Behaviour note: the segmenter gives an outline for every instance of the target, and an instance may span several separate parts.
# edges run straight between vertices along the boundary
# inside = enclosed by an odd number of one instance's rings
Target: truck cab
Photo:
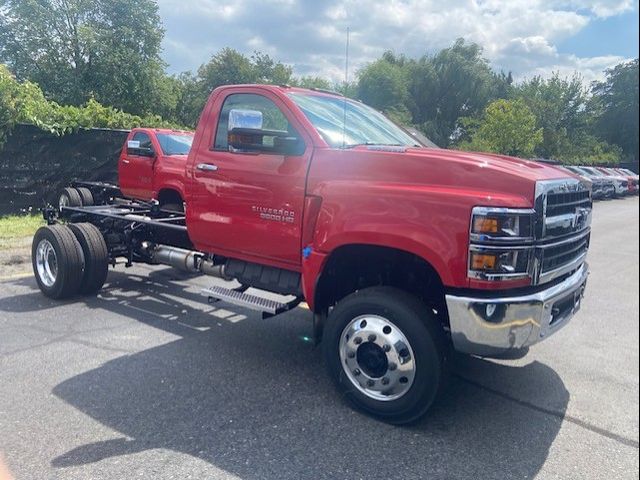
[[[118,174],[121,193],[130,198],[149,201],[153,199],[158,201],[162,207],[166,207],[172,210],[182,211],[185,194],[184,182],[186,161],[193,139],[193,132],[163,129],[135,128],[129,134],[122,149],[118,164]]]

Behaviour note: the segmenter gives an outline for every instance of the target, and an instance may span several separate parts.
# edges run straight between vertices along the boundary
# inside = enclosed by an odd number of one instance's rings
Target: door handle
[[[218,169],[217,165],[206,163],[200,163],[195,167],[199,170],[204,171],[217,171]]]
[[[128,159],[124,159],[123,158],[122,163],[127,164],[131,163],[130,162]]]

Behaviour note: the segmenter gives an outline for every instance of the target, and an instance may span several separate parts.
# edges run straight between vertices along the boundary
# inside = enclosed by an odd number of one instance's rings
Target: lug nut
[[[396,370],[397,366],[395,362],[390,362],[388,366],[388,370],[391,371],[392,371]]]
[[[370,334],[368,337],[368,341],[371,342],[375,342],[375,341],[377,337],[375,334]]]
[[[361,373],[361,371],[360,370],[356,368],[353,372],[353,373],[355,376],[359,376]]]
[[[354,338],[354,342],[357,346],[358,345],[362,343],[362,339],[361,337],[358,337]]]
[[[389,352],[391,349],[390,345],[386,344],[383,347],[383,351],[385,352]]]
[[[382,384],[384,385],[388,385],[389,383],[389,378],[387,377],[383,377],[381,381]]]
[[[367,381],[367,386],[369,387],[373,387],[375,384],[375,382],[371,379]]]
[[[354,358],[356,355],[357,354],[353,351],[349,351],[347,355],[349,359],[350,358]]]

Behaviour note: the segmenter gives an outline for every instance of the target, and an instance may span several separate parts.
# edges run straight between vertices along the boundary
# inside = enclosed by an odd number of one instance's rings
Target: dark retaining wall
[[[73,180],[98,181],[117,183],[117,161],[128,132],[120,130],[94,129],[83,130],[60,137],[46,132],[36,127],[27,125],[18,125],[13,130],[4,145],[0,150],[0,215],[25,212],[31,209],[36,210],[44,205],[45,200],[55,204],[57,192]]]

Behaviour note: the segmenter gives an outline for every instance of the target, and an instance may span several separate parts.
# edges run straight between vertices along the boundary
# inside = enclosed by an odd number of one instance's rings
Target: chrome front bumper
[[[551,335],[567,324],[579,308],[589,273],[587,262],[583,264],[575,273],[560,283],[531,295],[504,297],[473,297],[446,295],[446,300],[449,316],[452,341],[455,349],[460,352],[479,355],[492,355],[501,354],[514,349],[520,349],[534,344]]]

